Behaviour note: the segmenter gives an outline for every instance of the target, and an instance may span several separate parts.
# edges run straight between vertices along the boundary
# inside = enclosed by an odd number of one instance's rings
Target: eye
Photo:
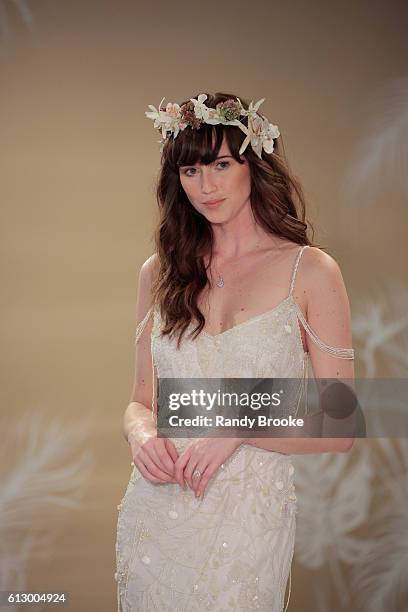
[[[182,171],[185,176],[190,177],[195,175],[196,173],[196,168],[194,167],[189,167],[191,168],[186,168]],[[192,174],[191,172],[192,170]]]
[[[217,166],[221,166],[221,169],[225,169],[230,166],[230,162],[223,160],[218,162]]]

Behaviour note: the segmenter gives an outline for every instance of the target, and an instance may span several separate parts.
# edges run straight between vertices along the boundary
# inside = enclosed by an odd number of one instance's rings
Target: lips
[[[220,204],[224,201],[224,199],[220,199],[218,200],[212,200],[204,202],[205,205],[207,206],[214,207]]]

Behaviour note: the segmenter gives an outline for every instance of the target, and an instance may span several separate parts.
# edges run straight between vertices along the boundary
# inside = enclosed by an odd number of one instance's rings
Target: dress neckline
[[[274,307],[257,315],[251,317],[240,323],[238,323],[227,329],[214,335],[210,334],[204,330],[201,330],[200,335],[212,341],[216,341],[220,338],[235,331],[236,330],[261,320],[269,315],[271,315],[278,311],[283,306],[287,303],[290,303],[295,310],[295,312],[300,309],[293,297],[293,293],[291,293]],[[298,316],[296,313],[296,334],[304,360],[308,355],[308,351],[304,350],[302,339],[298,322]],[[155,304],[154,310],[159,320],[161,319],[159,310]],[[188,327],[193,327],[192,321]]]
[[[216,334],[210,334],[203,329],[200,333],[212,339],[218,338],[235,330],[257,321],[268,315],[272,314],[280,308],[285,304],[290,301],[294,302],[292,294],[290,294],[280,302],[274,307],[257,315],[251,317],[240,323],[238,323],[227,329],[223,331]]]

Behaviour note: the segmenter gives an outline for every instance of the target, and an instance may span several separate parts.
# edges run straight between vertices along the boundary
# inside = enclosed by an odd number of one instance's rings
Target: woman
[[[162,166],[157,190],[160,218],[156,236],[156,253],[143,264],[139,277],[134,388],[124,418],[124,432],[132,454],[133,473],[118,512],[117,553],[118,610],[145,611],[282,611],[294,548],[296,502],[291,453],[346,452],[351,448],[352,438],[158,438],[155,423],[155,370],[158,378],[292,378],[298,380],[303,394],[309,358],[316,378],[354,379],[354,352],[351,346],[350,309],[338,263],[308,240],[302,191],[286,167],[279,145],[279,130],[257,111],[263,100],[249,105],[232,95],[204,93],[180,105],[170,104],[146,114],[162,132]]]

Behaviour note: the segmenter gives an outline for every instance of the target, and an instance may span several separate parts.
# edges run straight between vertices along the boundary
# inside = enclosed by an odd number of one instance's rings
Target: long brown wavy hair
[[[154,236],[158,261],[158,273],[152,285],[153,300],[159,305],[162,322],[161,334],[173,336],[178,333],[178,349],[184,334],[194,319],[198,322],[191,335],[195,340],[205,326],[205,318],[197,304],[198,297],[209,281],[203,257],[209,256],[209,267],[213,256],[214,239],[211,223],[192,206],[182,187],[179,176],[179,167],[198,163],[209,164],[216,159],[225,135],[232,156],[239,163],[244,163],[240,157],[239,150],[245,136],[240,127],[202,124],[198,130],[188,127],[179,133],[176,139],[169,137],[164,144],[156,193],[159,210],[159,220]],[[313,226],[305,221],[305,199],[299,182],[290,171],[285,159],[282,136],[274,140],[274,151],[270,155],[263,151],[261,160],[249,144],[243,154],[249,164],[251,180],[250,203],[255,220],[265,231],[301,245],[313,245],[307,235],[308,226],[314,235]],[[206,106],[215,108],[217,104],[238,96],[225,93],[217,93],[213,95],[207,93]],[[248,108],[248,102],[240,98],[244,106]],[[247,117],[240,119],[247,126]]]

